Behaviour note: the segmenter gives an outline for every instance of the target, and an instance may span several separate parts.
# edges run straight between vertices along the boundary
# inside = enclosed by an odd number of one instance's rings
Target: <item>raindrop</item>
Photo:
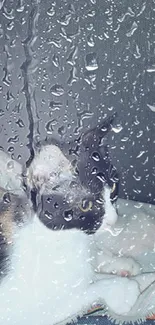
[[[51,38],[49,39],[48,37],[47,42],[47,44],[49,44],[53,45],[58,48],[61,48],[61,39],[59,38]]]
[[[95,45],[95,43],[94,38],[92,34],[89,34],[87,37],[87,42],[90,47],[94,47]]]
[[[47,15],[51,17],[55,15],[55,8],[53,7],[49,8],[47,11]]]
[[[7,30],[12,30],[14,27],[14,21],[12,21],[8,23],[7,26]]]
[[[0,117],[4,116],[4,112],[5,113],[3,109],[0,109]]]
[[[86,67],[87,71],[93,71],[98,69],[98,65],[96,55],[97,54],[93,52],[86,55],[86,57],[85,62],[86,60]]]
[[[48,134],[52,134],[54,130],[53,127],[54,126],[58,123],[57,122],[54,118],[53,120],[48,121],[46,125],[45,124],[45,128]]]
[[[153,64],[153,65],[146,70],[146,71],[150,73],[155,72],[155,64]]]
[[[73,66],[74,64],[75,66],[75,61],[77,57],[77,54],[78,50],[77,46],[74,46],[69,55],[66,61],[67,61],[67,63]]]
[[[70,74],[68,79],[67,84],[71,86],[72,84],[78,80],[78,77],[76,75],[77,69],[74,67],[72,67],[71,71],[70,69]]]
[[[147,105],[153,113],[154,111],[155,113],[155,105],[153,105],[147,104]]]
[[[14,162],[13,161],[9,161],[7,164],[7,168],[8,170],[12,170],[14,167]]]
[[[145,152],[146,151],[140,151],[140,152],[137,156],[136,158],[139,158],[143,156]]]
[[[143,135],[143,131],[141,130],[140,130],[137,135],[136,137],[139,138]]]
[[[72,220],[73,216],[73,210],[67,210],[69,211],[65,211],[64,214],[64,219],[68,222]]]
[[[23,0],[19,0],[18,3],[17,9],[16,7],[17,12],[23,12],[24,11],[24,7]]]
[[[50,90],[53,95],[58,96],[62,96],[64,93],[64,88],[60,85],[56,84],[52,86]]]
[[[52,112],[51,111],[51,115],[53,111],[60,110],[61,106],[62,108],[62,103],[60,102],[51,101],[49,105],[49,109],[50,108]]]
[[[46,210],[44,214],[44,215],[47,219],[52,220],[53,216],[52,215],[49,211]]]
[[[88,13],[89,18],[90,17],[94,17],[96,13],[95,10],[90,10]]]
[[[53,63],[55,67],[59,67],[60,65],[59,57],[58,56],[54,54],[52,60]]]
[[[113,132],[118,133],[122,131],[123,127],[120,125],[115,126],[117,127],[112,126],[112,131],[115,131]]]
[[[9,193],[5,193],[3,197],[3,202],[7,204],[10,203],[11,203],[11,197]]]
[[[138,28],[138,24],[134,21],[131,27],[130,32],[129,30],[126,34],[127,37],[131,37],[137,29]]]
[[[129,7],[127,12],[121,16],[118,20],[119,22],[123,22],[126,16],[134,17],[135,15],[135,14],[131,8]]]
[[[62,136],[66,133],[66,128],[63,126],[62,126],[58,128],[58,133],[61,137]]]
[[[86,81],[89,86],[90,84],[91,89],[94,89],[92,90],[96,89],[96,83],[95,85],[96,78],[96,74],[94,73],[95,74],[90,73],[89,74],[85,76],[84,80]]]
[[[97,174],[97,178],[102,182],[105,183],[106,181],[104,174],[100,172],[100,173]]]
[[[70,4],[68,7],[68,11],[73,14],[75,14],[75,9],[73,4]]]
[[[25,126],[23,120],[19,118],[16,122],[17,125],[21,128]]]
[[[19,136],[17,135],[13,137],[11,137],[8,139],[8,143],[13,143],[13,144],[18,142],[19,140]]]
[[[95,167],[93,168],[91,173],[93,174],[91,175],[96,175],[97,171],[97,168]]]
[[[13,20],[15,18],[14,15],[14,9],[10,9],[10,11],[6,9],[8,8],[4,7],[3,10],[3,15],[9,20]]]
[[[95,161],[99,161],[100,159],[100,154],[99,156],[98,152],[94,152],[92,155],[92,157],[94,160]]]
[[[56,201],[54,204],[54,208],[57,209],[59,208],[59,205]]]
[[[4,35],[4,32],[0,23],[0,37],[1,39]]]
[[[96,0],[91,0],[89,1],[93,4],[96,4]]]
[[[69,24],[71,17],[71,13],[67,14],[65,14],[59,19],[56,21],[62,25],[67,26]]]
[[[133,174],[133,178],[137,181],[140,181],[142,177],[140,176],[135,175],[137,174]]]
[[[13,148],[12,146],[8,148],[8,152],[10,153],[14,152],[14,146]]]

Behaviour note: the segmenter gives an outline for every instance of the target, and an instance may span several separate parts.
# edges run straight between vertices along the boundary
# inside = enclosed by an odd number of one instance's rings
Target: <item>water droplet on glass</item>
[[[102,182],[105,183],[106,181],[104,174],[100,172],[100,173],[97,174],[97,178]]]
[[[77,70],[76,67],[72,67],[71,71],[70,69],[70,74],[68,79],[67,84],[71,86],[72,84],[78,80],[78,77],[76,75]]]
[[[64,93],[64,88],[60,85],[56,84],[52,86],[50,90],[53,95],[58,96],[62,96]]]
[[[55,8],[53,7],[49,8],[47,11],[47,15],[51,17],[55,15]]]
[[[59,38],[48,38],[47,40],[47,44],[53,45],[57,48],[61,48],[61,39]]]
[[[13,144],[18,142],[19,140],[19,136],[17,135],[13,137],[11,137],[8,139],[8,143],[13,143]]]
[[[95,175],[97,172],[97,168],[95,167],[93,168],[91,173],[93,174],[91,175]]]
[[[120,125],[116,125],[118,126],[113,127],[115,126],[112,126],[112,130],[116,133],[118,133],[122,131],[123,127]]]
[[[44,215],[47,219],[51,220],[53,218],[52,214],[48,211],[45,211]]]
[[[137,29],[138,28],[138,24],[135,22],[133,22],[133,23],[130,30],[126,33],[127,38],[128,37],[131,37]]]
[[[92,155],[92,157],[95,161],[99,161],[100,159],[100,154],[99,156],[98,152],[94,152]]]
[[[52,134],[54,130],[53,128],[57,123],[58,122],[54,119],[49,121],[48,121],[46,125],[45,124],[45,128],[48,134]]]
[[[153,105],[147,104],[147,105],[153,113],[154,111],[155,113],[155,105]]]
[[[58,128],[58,133],[61,137],[65,135],[64,134],[66,133],[66,128],[63,126],[62,126]]]
[[[143,130],[140,130],[136,136],[138,138],[140,138],[143,134]]]
[[[94,17],[96,13],[95,10],[90,10],[88,13],[89,18],[90,17]]]
[[[86,84],[90,85],[91,89],[94,89],[92,90],[96,89],[96,83],[95,85],[96,78],[96,74],[94,73],[95,74],[90,73],[88,74],[84,77],[84,80],[88,83]]]
[[[14,27],[14,21],[12,21],[8,23],[7,26],[7,30],[12,30]]]
[[[71,51],[66,61],[67,61],[67,63],[73,66],[74,66],[76,62],[75,61],[77,57],[78,49],[77,45],[76,47],[75,45],[71,50]]]
[[[137,173],[133,174],[133,178],[137,181],[140,181],[142,177],[141,176],[137,176],[136,174]]]
[[[91,0],[89,1],[93,4],[96,4],[96,0]]]
[[[146,151],[140,151],[140,152],[137,156],[136,158],[139,158],[143,156],[145,152]]]
[[[13,20],[15,18],[14,13],[14,8],[9,10],[5,7],[3,7],[3,15],[9,20]]]
[[[14,152],[14,146],[13,148],[12,146],[8,148],[8,152],[10,153]]]
[[[65,211],[64,214],[64,219],[68,222],[72,220],[73,216],[73,211],[71,210],[67,210],[69,211]]]
[[[60,65],[59,57],[55,54],[54,54],[52,58],[52,61],[55,67],[59,67]]]
[[[51,112],[51,115],[53,111],[60,110],[61,106],[62,108],[62,103],[61,102],[51,101],[49,105],[49,107],[51,110],[50,114]]]
[[[71,13],[67,14],[65,14],[59,19],[56,21],[62,25],[67,26],[69,24],[71,17]]]
[[[4,116],[4,112],[5,113],[3,109],[0,109],[0,117]]]
[[[86,63],[86,67],[87,71],[93,71],[98,69],[98,66],[96,53],[92,52],[94,53],[90,53],[86,55],[86,60],[85,58]]]
[[[13,161],[9,161],[7,164],[7,168],[8,170],[12,170],[14,167],[14,162]]]
[[[127,16],[134,17],[135,15],[134,11],[129,7],[128,8],[128,9],[126,13],[124,14],[119,18],[118,19],[119,22],[123,22],[126,17]]]
[[[4,32],[0,23],[0,38],[2,38],[4,34]]]
[[[7,204],[11,202],[11,197],[9,193],[5,193],[3,196],[3,202]]]
[[[153,66],[148,67],[146,71],[150,73],[152,73],[153,72],[154,74],[155,70],[155,64],[151,65]]]
[[[19,118],[16,122],[17,125],[21,128],[25,126],[23,120]]]
[[[90,47],[94,47],[95,45],[95,43],[94,38],[92,34],[89,34],[87,37],[87,43]]]

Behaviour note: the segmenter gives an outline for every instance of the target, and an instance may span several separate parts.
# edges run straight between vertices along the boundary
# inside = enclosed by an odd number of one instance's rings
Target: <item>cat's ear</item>
[[[21,194],[21,191],[23,191],[22,186],[22,165],[21,165],[17,162],[15,160],[11,159],[9,155],[4,152],[5,151],[0,150],[0,187],[6,190],[11,191],[15,194]]]
[[[107,118],[102,122],[96,126],[96,127],[86,132],[82,135],[82,142],[85,146],[88,145],[89,147],[89,143],[93,144],[93,143],[100,145],[101,143],[102,137],[103,139],[112,128],[113,123],[117,115],[117,113],[114,113],[113,115]]]
[[[30,188],[41,192],[50,191],[57,187],[61,187],[67,181],[71,181],[73,174],[73,168],[70,162],[64,155],[59,147],[51,144],[52,145],[45,145],[38,151],[27,170],[27,182]]]

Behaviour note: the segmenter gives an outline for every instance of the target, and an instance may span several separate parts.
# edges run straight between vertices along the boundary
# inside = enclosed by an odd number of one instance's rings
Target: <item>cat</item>
[[[136,276],[136,281],[130,278],[96,272],[97,234],[116,223],[118,216],[113,202],[118,195],[114,193],[119,182],[116,171],[112,165],[106,149],[102,148],[102,139],[112,127],[113,118],[109,118],[97,127],[83,134],[76,149],[72,146],[70,153],[66,153],[66,147],[57,144],[53,141],[38,146],[36,154],[27,170],[22,172],[21,167],[18,163],[9,160],[3,152],[0,153],[2,170],[0,176],[1,185],[0,194],[0,222],[1,226],[0,241],[1,252],[0,259],[1,280],[0,287],[0,325],[24,325],[28,324],[47,325],[65,324],[76,319],[84,314],[95,303],[100,303],[107,306],[109,314],[128,313],[134,305],[145,285],[141,286],[140,275]],[[139,266],[134,259],[126,258],[125,270],[129,271],[131,275],[139,273]],[[122,272],[122,266],[125,262],[125,257],[119,258],[108,273]],[[72,161],[72,152],[77,152],[74,157]],[[154,274],[149,283],[155,280]],[[115,293],[120,299],[114,299]],[[3,158],[8,168],[2,162]]]

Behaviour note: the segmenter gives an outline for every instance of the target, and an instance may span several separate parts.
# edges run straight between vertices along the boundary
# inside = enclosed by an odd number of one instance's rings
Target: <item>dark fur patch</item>
[[[89,234],[94,233],[100,226],[102,222],[104,211],[103,204],[99,203],[99,198],[97,195],[96,197],[92,196],[87,196],[86,201],[86,206],[90,204],[91,208],[87,211],[81,210],[80,206],[82,205],[82,202],[73,205],[68,203],[62,196],[54,194],[55,195],[42,195],[40,201],[37,205],[39,210],[37,212],[41,221],[49,228],[54,230],[67,229],[72,229],[74,228],[82,230]]]
[[[17,228],[23,224],[23,222],[27,222],[28,217],[27,219],[28,213],[25,211],[29,211],[27,204],[27,198],[25,197],[18,197],[18,196],[4,190],[4,189],[0,188],[0,277],[5,276],[7,273],[9,269],[10,265],[10,255],[13,248],[14,233]]]

